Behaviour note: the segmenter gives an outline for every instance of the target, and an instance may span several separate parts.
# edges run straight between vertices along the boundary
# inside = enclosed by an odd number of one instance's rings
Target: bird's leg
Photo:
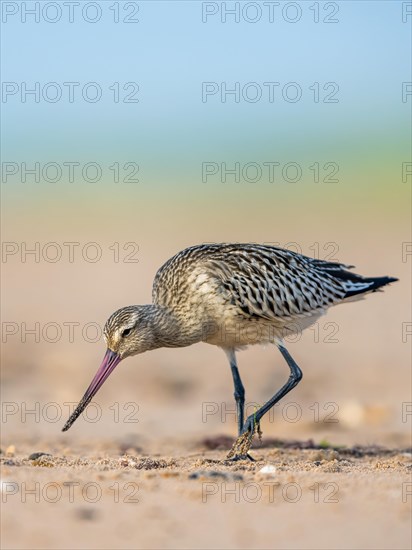
[[[302,372],[285,347],[279,344],[278,347],[286,361],[290,369],[290,375],[288,380],[284,386],[270,399],[260,408],[247,418],[240,435],[235,442],[227,457],[229,458],[244,457],[250,448],[255,431],[260,422],[261,418],[279,401],[299,383],[302,378]]]
[[[263,416],[278,402],[298,384],[302,378],[302,372],[287,350],[283,346],[279,345],[278,347],[289,366],[290,370],[290,375],[288,380],[284,386],[269,400],[260,408],[247,418],[242,430],[242,434],[248,432],[253,435]]]
[[[229,355],[230,364],[234,385],[234,396],[236,404],[237,417],[238,431],[238,436],[241,435],[244,423],[244,415],[245,393],[244,387],[241,380],[237,365],[234,350]]]

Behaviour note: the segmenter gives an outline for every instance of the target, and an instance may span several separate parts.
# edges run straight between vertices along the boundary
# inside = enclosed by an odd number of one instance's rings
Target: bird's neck
[[[192,327],[185,322],[174,312],[164,306],[157,304],[151,304],[145,307],[149,308],[147,312],[148,321],[151,325],[154,338],[154,348],[167,347],[185,347],[201,341],[202,340],[201,333],[197,327]]]

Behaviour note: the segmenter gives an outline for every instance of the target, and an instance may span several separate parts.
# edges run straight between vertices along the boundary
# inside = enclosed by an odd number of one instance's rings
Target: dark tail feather
[[[374,277],[366,278],[358,276],[356,280],[355,277],[345,281],[345,286],[347,290],[345,296],[347,298],[357,295],[369,292],[374,292],[378,290],[382,287],[390,283],[398,281],[398,278],[383,276],[385,277]]]

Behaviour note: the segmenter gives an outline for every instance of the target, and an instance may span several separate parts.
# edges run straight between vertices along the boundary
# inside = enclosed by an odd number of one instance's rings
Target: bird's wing
[[[234,305],[238,306],[246,315],[263,318],[270,320],[281,319],[288,320],[295,317],[311,315],[343,300],[346,293],[343,274],[353,275],[345,270],[346,265],[312,259],[286,250],[254,245],[249,247],[228,250],[221,257],[214,255],[208,259],[213,274],[219,278],[222,290]]]
[[[258,317],[270,320],[289,320],[301,316],[310,316],[340,302],[346,298],[370,291],[391,281],[385,277],[381,280],[368,279],[347,270],[353,266],[311,258],[285,249],[265,245],[249,244],[222,243],[198,245],[183,250],[167,261],[157,272],[153,286],[153,302],[166,304],[176,299],[172,289],[179,288],[182,300],[186,299],[186,291],[190,277],[196,268],[202,269],[217,282],[217,287],[229,302],[237,306],[245,315]]]

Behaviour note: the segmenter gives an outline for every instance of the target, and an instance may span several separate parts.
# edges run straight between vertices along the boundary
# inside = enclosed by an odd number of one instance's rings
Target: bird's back
[[[320,314],[330,306],[339,303],[348,298],[372,291],[396,279],[384,278],[365,278],[346,270],[353,266],[315,259],[290,251],[276,247],[256,244],[223,244],[196,245],[181,251],[165,263],[156,274],[153,287],[153,302],[171,307],[188,303],[191,308],[201,300],[205,307],[216,302],[225,306],[234,308],[239,314],[249,318],[288,322],[299,317],[307,317]]]

